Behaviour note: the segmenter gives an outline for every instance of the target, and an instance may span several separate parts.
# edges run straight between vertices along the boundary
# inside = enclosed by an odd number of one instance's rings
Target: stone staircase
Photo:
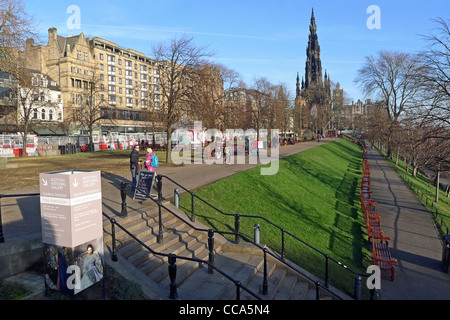
[[[234,244],[218,234],[214,233],[214,265],[225,273],[263,299],[296,300],[316,300],[315,284],[291,270],[268,254],[267,264],[268,276],[268,295],[262,295],[264,260],[262,250],[248,243]],[[154,206],[143,212],[131,212],[124,218],[116,218],[117,222],[154,251],[178,256],[201,259],[207,261],[209,256],[207,232],[197,231],[184,222],[165,210],[162,210],[163,232],[163,241],[158,244],[158,207]],[[168,258],[153,254],[116,226],[116,251],[118,255],[118,262],[111,261],[107,250],[111,251],[111,222],[105,217],[104,227],[105,261],[125,277],[141,284],[145,296],[149,299],[169,300],[170,288],[170,281],[168,269]],[[236,299],[236,285],[219,272],[208,273],[208,264],[176,258],[177,272],[176,277],[178,300],[231,300]],[[163,204],[184,219],[189,221],[186,214],[165,200]],[[251,294],[242,289],[240,299],[245,300],[256,299]],[[320,299],[334,299],[336,298],[321,290]],[[199,222],[194,222],[195,228],[208,229]]]

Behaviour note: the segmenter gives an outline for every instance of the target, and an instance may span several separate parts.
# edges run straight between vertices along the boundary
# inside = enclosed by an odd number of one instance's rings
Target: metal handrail
[[[242,285],[242,283],[236,280],[223,271],[221,270],[209,261],[193,257],[180,256],[173,254],[169,254],[158,252],[152,249],[147,245],[131,233],[114,219],[109,216],[103,212],[102,214],[111,222],[112,226],[112,259],[114,262],[118,261],[118,258],[115,246],[115,230],[114,225],[116,225],[137,242],[147,250],[153,254],[160,256],[167,257],[169,261],[169,275],[171,280],[170,289],[170,298],[175,300],[178,296],[176,289],[174,270],[174,266],[177,259],[187,260],[208,265],[208,269],[213,269],[235,284],[236,288],[236,296],[237,300],[240,300],[240,289],[242,289],[257,299],[262,301],[262,298],[257,295],[252,291],[246,287]],[[191,226],[196,229],[210,232],[214,233],[214,230],[199,229],[189,224]]]
[[[299,269],[285,261],[280,259],[276,254],[269,250],[265,247],[261,246],[250,239],[244,235],[237,232],[222,231],[218,230],[214,230],[214,232],[223,235],[234,235],[237,240],[240,236],[246,241],[254,245],[263,251],[264,259],[264,278],[263,282],[262,289],[264,295],[268,293],[267,264],[267,253],[285,265],[315,284],[316,290],[316,298],[319,299],[319,288],[329,293],[342,300],[343,298],[336,293],[330,290],[327,284],[322,284],[318,281],[312,278],[307,274],[303,272]],[[152,198],[150,192],[144,192],[148,190],[141,190],[146,194],[147,198],[151,200],[157,204],[159,208],[159,223],[158,242],[162,241],[162,229],[161,208],[163,208],[170,213],[188,225],[195,230],[200,231],[213,231],[212,229],[205,229],[199,228],[193,225],[167,207],[162,204],[162,176],[158,174],[158,200]],[[183,186],[179,185],[181,187],[186,190]]]
[[[162,178],[165,178],[184,190],[191,195],[191,221],[195,221],[195,216],[193,208],[193,201],[194,197],[200,200],[221,214],[229,216],[234,216],[236,220],[240,217],[256,218],[261,219],[279,229],[282,233],[282,250],[281,257],[269,251],[269,254],[279,261],[307,278],[311,281],[316,282],[316,286],[318,286],[339,298],[339,295],[329,290],[328,275],[328,264],[329,260],[335,263],[339,266],[349,271],[355,275],[354,295],[356,299],[360,299],[361,281],[361,277],[368,277],[369,275],[365,274],[361,274],[353,270],[344,264],[324,253],[291,233],[280,227],[271,221],[264,217],[252,215],[246,215],[226,213],[214,206],[171,178],[164,175],[158,175],[158,198],[162,197]],[[285,261],[284,254],[284,234],[286,234],[303,244],[314,250],[325,257],[325,280],[323,285],[319,283],[297,268]],[[260,246],[239,232],[227,232],[215,231],[219,233],[235,235],[237,243],[240,237],[262,249]],[[235,220],[236,229],[238,229],[239,221]],[[156,201],[149,196],[150,200]],[[165,207],[166,210],[170,211]]]

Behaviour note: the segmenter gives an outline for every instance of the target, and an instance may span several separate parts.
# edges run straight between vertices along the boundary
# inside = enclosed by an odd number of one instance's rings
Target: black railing
[[[444,220],[444,216],[437,208],[437,203],[431,199],[424,195],[423,190],[421,189],[414,183],[413,179],[410,179],[407,174],[403,173],[399,174],[409,187],[415,192],[417,196],[421,201],[424,206],[428,209],[428,205],[431,204],[431,209],[428,210],[432,215],[434,219],[436,225],[441,232],[443,236],[448,235],[450,228]],[[446,216],[449,214],[444,215]],[[434,209],[434,213],[433,210],[431,210]]]
[[[191,195],[191,221],[195,221],[195,215],[194,198],[198,199],[216,211],[223,215],[230,216],[234,216],[234,220],[235,228],[234,232],[214,231],[218,233],[232,235],[235,237],[235,243],[239,243],[239,238],[242,238],[246,241],[256,246],[262,250],[267,250],[266,254],[268,253],[283,264],[315,283],[317,288],[320,288],[332,294],[338,298],[343,299],[339,294],[334,292],[329,289],[329,261],[333,262],[339,267],[353,274],[354,276],[354,299],[361,299],[361,291],[362,277],[368,277],[368,274],[361,274],[357,272],[321,251],[284,229],[264,217],[253,215],[232,214],[224,212],[200,197],[188,189],[172,179],[164,175],[157,175],[157,181],[158,199],[162,199],[162,179],[165,178]],[[323,283],[318,282],[317,280],[313,279],[307,274],[295,266],[286,261],[285,256],[285,235],[290,236],[298,242],[308,247],[323,256],[325,260],[325,279]],[[249,218],[256,218],[265,221],[281,231],[281,254],[270,251],[256,243],[244,235],[240,233],[240,217]],[[150,199],[158,203],[161,201],[151,198],[149,194]],[[167,211],[171,212],[171,210],[162,205]]]
[[[177,259],[192,261],[201,264],[206,264],[208,267],[208,273],[212,274],[216,271],[232,282],[233,282],[236,288],[236,300],[240,300],[241,290],[244,290],[258,300],[263,300],[258,295],[243,285],[240,281],[236,280],[226,273],[214,265],[214,230],[197,228],[174,213],[170,212],[193,228],[199,231],[204,231],[208,233],[208,239],[209,261],[193,257],[189,257],[177,255],[171,253],[169,254],[158,252],[152,249],[122,226],[113,218],[104,213],[103,214],[111,223],[112,251],[111,255],[114,262],[118,261],[116,246],[115,225],[121,229],[129,236],[137,242],[148,251],[154,255],[165,257],[167,258],[169,264],[168,268],[170,283],[170,290],[169,299],[177,299],[178,297],[176,279],[177,267],[176,263]],[[160,232],[157,237],[159,242],[163,242],[162,233]],[[158,204],[160,212],[163,206],[160,201]],[[160,231],[162,230],[161,223],[159,223]],[[161,222],[161,214],[160,217],[159,222]]]
[[[0,243],[4,243],[5,242],[3,230],[2,215],[2,204],[1,202],[3,198],[10,198],[36,196],[40,196],[40,193],[31,193],[27,194],[0,194]]]

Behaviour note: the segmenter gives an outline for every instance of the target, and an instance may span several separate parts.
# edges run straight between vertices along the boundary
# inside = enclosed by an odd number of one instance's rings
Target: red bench
[[[392,258],[389,249],[389,242],[390,238],[384,237],[373,236],[372,243],[372,252],[374,264],[378,266],[381,270],[390,271],[390,276],[383,276],[381,277],[390,278],[393,282],[395,273],[394,265],[397,264],[397,260]]]

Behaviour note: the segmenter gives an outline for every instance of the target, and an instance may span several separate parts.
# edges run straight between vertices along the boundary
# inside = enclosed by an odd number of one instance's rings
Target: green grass
[[[16,190],[25,190],[39,186],[39,173],[71,170],[99,170],[103,173],[118,174],[129,172],[129,168],[130,150],[109,150],[107,151],[101,151],[93,153],[87,152],[83,152],[71,155],[65,155],[42,157],[21,157],[4,159],[0,163],[0,193],[9,192]],[[156,151],[161,166],[167,166],[166,157],[166,153],[162,151]],[[141,149],[140,158],[144,162],[147,153]],[[5,167],[7,165],[17,167],[12,169]]]
[[[450,229],[450,198],[447,197],[445,191],[441,189],[439,191],[438,203],[434,203],[436,191],[436,187],[427,176],[418,171],[415,178],[412,175],[412,167],[409,168],[409,173],[406,173],[406,165],[403,161],[399,160],[397,166],[395,163],[395,159],[391,160],[386,157],[386,159],[391,166],[397,173],[410,187],[416,194],[425,207],[432,213],[436,220],[438,227],[443,229],[441,231],[446,235],[448,226]],[[437,210],[438,214],[435,214]]]
[[[280,160],[280,167],[278,173],[272,176],[261,176],[259,167],[242,172],[196,191],[197,195],[226,213],[262,216],[319,250],[360,273],[364,273],[369,263],[369,253],[359,198],[359,185],[361,177],[361,148],[343,138]],[[286,236],[285,244],[286,258],[318,276],[324,279],[325,265],[325,258],[320,254],[290,237]],[[265,244],[276,251],[281,252],[281,231],[260,219],[240,217],[240,232],[253,240],[254,224],[258,223],[261,227],[261,243]],[[213,229],[223,231],[234,231],[234,216],[224,216],[211,209],[200,201],[195,200],[195,217]],[[354,275],[330,262],[330,283],[352,294],[354,279]],[[180,200],[181,208],[187,212],[191,211],[191,196],[187,195]]]
[[[31,292],[26,289],[22,286],[17,284],[11,283],[0,283],[0,300],[19,300],[31,293]]]

